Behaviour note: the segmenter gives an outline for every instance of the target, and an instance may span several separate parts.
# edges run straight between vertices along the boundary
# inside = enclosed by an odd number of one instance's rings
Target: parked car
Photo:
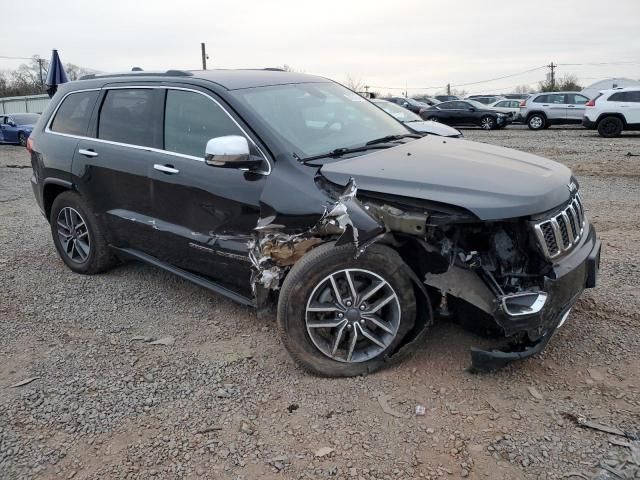
[[[432,121],[441,122],[449,125],[458,126],[470,125],[479,126],[487,130],[502,128],[506,127],[511,121],[509,116],[495,111],[483,104],[472,100],[459,100],[457,101],[443,102],[424,111],[419,115],[424,119]]]
[[[623,130],[640,130],[640,88],[636,87],[628,87],[603,91],[595,98],[586,102],[586,108],[582,124],[589,129],[597,129],[599,134],[604,137],[610,138],[619,136]]]
[[[25,146],[34,126],[37,122],[40,116],[39,114],[31,113],[15,113],[11,114],[0,114],[0,143],[10,143]]]
[[[589,99],[585,96],[577,92],[547,92],[543,93],[534,94],[525,100],[521,101],[520,106],[519,119],[528,125],[529,129],[536,130],[550,127],[552,125],[581,124],[585,110],[585,106]]]
[[[61,85],[27,141],[33,167],[31,183],[38,205],[48,222],[59,257],[75,273],[94,274],[108,270],[119,258],[144,261],[260,311],[277,301],[277,321],[283,344],[304,369],[327,377],[369,374],[414,348],[429,332],[435,311],[444,301],[461,318],[476,324],[487,321],[511,339],[507,348],[472,351],[474,368],[492,369],[542,351],[584,289],[595,286],[600,248],[594,229],[587,220],[576,180],[567,167],[549,160],[492,145],[417,134],[358,94],[325,78],[291,72],[218,70],[190,72],[174,71],[92,75]]]
[[[389,97],[382,99],[394,103],[415,113],[418,114],[422,111],[428,109],[429,105],[411,98],[401,97]]]
[[[503,94],[502,97],[509,99],[524,100],[528,98],[531,94],[525,94],[527,93],[522,94],[518,93],[510,93],[508,94]]]
[[[499,100],[504,99],[504,97],[498,96],[471,96],[466,98],[466,100],[474,100],[481,103],[485,105],[489,105],[494,103],[498,101]]]
[[[444,102],[456,100],[460,100],[460,98],[458,96],[454,95],[435,95],[434,98],[441,102]]]
[[[441,103],[440,101],[432,97],[425,96],[421,96],[419,97],[414,97],[414,99],[420,102],[427,104],[428,106],[432,106]]]
[[[497,101],[489,106],[492,110],[508,115],[513,119],[517,118],[520,112],[520,100],[515,100],[503,99]]]
[[[460,138],[464,135],[459,130],[438,122],[428,121],[423,120],[420,116],[392,102],[384,100],[373,99],[372,102],[394,117],[414,130],[439,136]]]

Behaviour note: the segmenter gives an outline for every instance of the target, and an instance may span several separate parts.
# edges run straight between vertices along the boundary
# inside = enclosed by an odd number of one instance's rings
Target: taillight
[[[595,99],[592,99],[588,101],[585,105],[587,107],[595,107]]]
[[[34,148],[33,141],[31,137],[30,136],[27,140],[26,147],[27,150],[30,154],[33,153]]]
[[[521,100],[521,101],[519,105],[520,108],[522,108],[526,106],[526,100]]]

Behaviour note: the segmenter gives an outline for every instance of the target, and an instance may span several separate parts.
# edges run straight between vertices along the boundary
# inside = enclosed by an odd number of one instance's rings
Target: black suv
[[[542,350],[585,287],[594,287],[601,245],[586,217],[576,181],[566,167],[539,157],[481,143],[417,134],[361,96],[325,78],[288,72],[249,70],[96,75],[60,87],[28,142],[33,168],[32,186],[38,203],[51,228],[54,242],[61,258],[73,272],[92,274],[105,271],[120,260],[133,259],[149,263],[259,310],[277,303],[277,318],[285,347],[303,368],[322,375],[347,376],[371,372],[409,351],[427,334],[437,312],[452,312],[471,327],[492,325],[511,340],[502,350],[472,350],[473,366],[488,369]]]

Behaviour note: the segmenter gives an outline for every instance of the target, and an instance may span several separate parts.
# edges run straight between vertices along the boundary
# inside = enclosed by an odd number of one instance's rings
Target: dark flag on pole
[[[47,92],[51,98],[57,92],[58,85],[68,82],[68,79],[61,61],[57,50],[53,49],[47,77],[45,83],[47,86]]]

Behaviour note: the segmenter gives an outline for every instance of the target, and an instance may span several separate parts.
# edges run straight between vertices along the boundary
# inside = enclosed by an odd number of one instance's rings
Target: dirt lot
[[[0,147],[0,478],[185,478],[238,479],[273,478],[411,479],[416,478],[528,479],[640,478],[640,452],[624,445],[630,439],[577,425],[572,415],[640,436],[640,213],[640,157],[625,154],[640,154],[640,134],[607,141],[581,129],[552,129],[539,132],[513,127],[503,131],[465,130],[466,138],[527,150],[565,163],[577,172],[588,212],[604,244],[600,287],[586,293],[543,354],[492,374],[468,374],[469,347],[485,341],[449,323],[438,324],[416,355],[400,365],[371,376],[343,380],[319,379],[305,374],[293,364],[278,339],[273,318],[257,318],[252,311],[170,275],[134,262],[99,276],[85,277],[71,273],[56,256],[48,227],[32,197],[26,151],[16,147]],[[175,337],[174,345],[150,345],[140,337]],[[384,412],[379,397],[384,397],[395,415]],[[426,406],[425,416],[414,415],[417,403]],[[18,388],[9,386],[34,376],[34,381]]]

